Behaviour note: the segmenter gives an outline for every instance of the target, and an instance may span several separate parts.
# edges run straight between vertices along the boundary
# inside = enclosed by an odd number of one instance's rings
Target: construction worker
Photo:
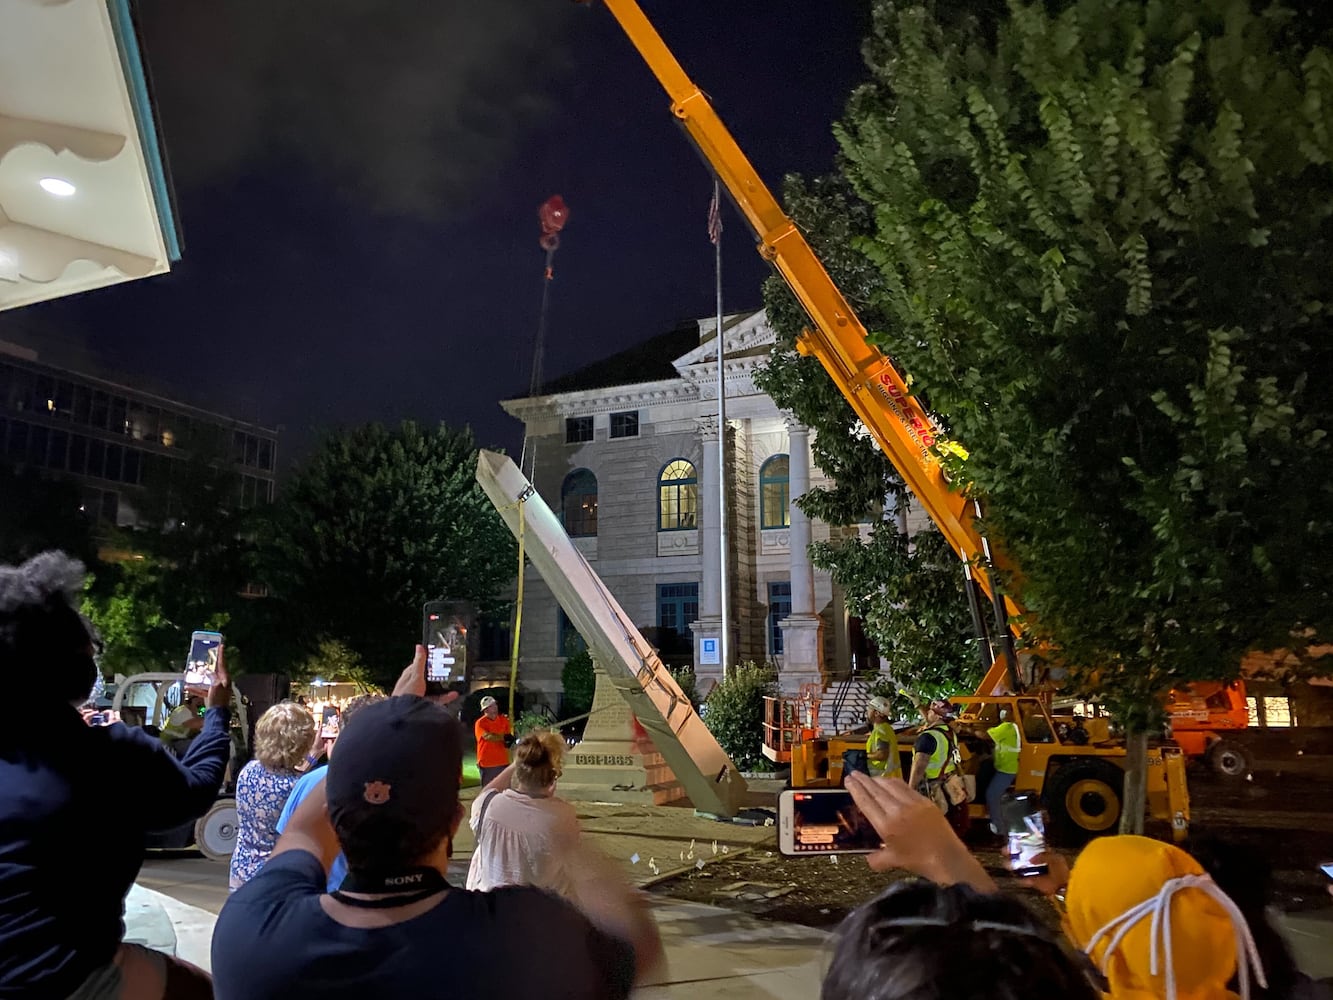
[[[986,791],[986,799],[992,833],[1001,834],[1005,833],[1001,811],[1001,802],[1005,793],[1015,782],[1018,770],[1021,747],[1021,735],[1017,725],[1011,720],[1008,708],[1000,708],[998,725],[985,731],[994,745],[993,760],[994,772]]]
[[[892,709],[889,699],[881,695],[870,699],[866,709],[867,718],[872,727],[866,742],[866,753],[870,775],[874,777],[888,776],[902,778],[901,763],[897,735],[890,721]]]
[[[940,698],[930,702],[925,711],[926,727],[921,730],[915,743],[909,785],[935,803],[948,817],[951,824],[961,835],[968,825],[968,816],[965,787],[961,777],[955,736],[950,725],[956,714],[954,706],[946,699]],[[958,802],[950,797],[951,785],[957,785]]]

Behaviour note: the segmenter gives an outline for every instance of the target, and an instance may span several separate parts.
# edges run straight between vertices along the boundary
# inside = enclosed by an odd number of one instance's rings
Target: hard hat
[[[480,703],[480,708],[483,712],[489,707],[498,704],[495,698],[491,696],[484,696]]]
[[[887,718],[892,716],[892,707],[888,698],[881,696],[875,696],[870,699],[867,704],[867,714],[872,711],[881,714]]]

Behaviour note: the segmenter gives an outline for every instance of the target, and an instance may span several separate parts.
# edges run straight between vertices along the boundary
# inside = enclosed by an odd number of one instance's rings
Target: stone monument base
[[[566,752],[563,772],[556,794],[570,801],[618,802],[663,805],[685,798],[685,792],[662,756],[643,732],[636,738],[629,707],[599,665],[594,661],[596,682],[593,703],[583,740]]]

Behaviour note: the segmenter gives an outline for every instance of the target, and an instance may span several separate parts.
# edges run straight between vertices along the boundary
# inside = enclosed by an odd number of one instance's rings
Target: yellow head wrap
[[[1238,955],[1248,959],[1240,968],[1241,996],[1248,997],[1250,963],[1255,967],[1260,985],[1267,985],[1248,929],[1241,914],[1192,857],[1174,846],[1143,837],[1120,836],[1098,839],[1085,849],[1072,870],[1066,895],[1068,930],[1072,939],[1090,954],[1110,982],[1110,995],[1118,1000],[1149,997],[1170,1000],[1233,1000],[1227,985],[1236,972]]]

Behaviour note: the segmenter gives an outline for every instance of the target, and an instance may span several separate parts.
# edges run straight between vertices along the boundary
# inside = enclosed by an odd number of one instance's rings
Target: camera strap
[[[329,895],[343,904],[357,908],[382,909],[404,906],[423,900],[449,888],[448,882],[437,869],[426,867],[414,867],[403,871],[375,872],[361,872],[349,871],[340,888]],[[348,893],[376,896],[372,899],[348,895]]]

